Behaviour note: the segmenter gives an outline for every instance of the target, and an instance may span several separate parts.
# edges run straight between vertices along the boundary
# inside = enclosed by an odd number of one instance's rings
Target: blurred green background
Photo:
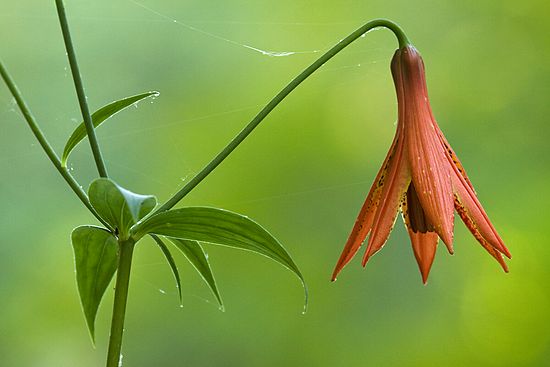
[[[141,242],[135,257],[123,349],[125,366],[543,366],[550,360],[550,316],[548,220],[550,173],[548,169],[550,55],[546,1],[405,1],[240,1],[66,0],[66,6],[91,107],[95,109],[115,99],[150,90],[160,90],[161,97],[119,114],[97,132],[111,173],[120,184],[139,193],[154,193],[163,202],[226,144],[280,88],[325,50],[370,18],[387,17],[400,22],[425,59],[432,106],[441,127],[462,160],[489,215],[514,256],[506,276],[457,219],[454,257],[440,246],[427,287],[423,286],[401,218],[382,252],[363,270],[356,258],[333,284],[328,280],[359,209],[390,144],[395,129],[396,101],[388,65],[397,43],[389,31],[374,31],[345,50],[290,95],[234,154],[179,205],[214,205],[249,215],[264,225],[284,243],[310,284],[309,313],[302,315],[302,291],[293,274],[267,259],[253,254],[209,246],[210,258],[227,310],[220,312],[208,290],[181,255],[177,257],[182,272],[184,304],[180,309],[172,276],[157,248],[150,242]],[[101,366],[105,359],[112,291],[104,299],[97,323],[97,349],[91,347],[76,289],[69,234],[76,225],[96,223],[56,173],[30,133],[5,86],[0,87],[0,198],[2,205],[0,260],[0,366]],[[58,153],[80,117],[53,1],[2,1],[0,20],[1,56]],[[73,172],[86,188],[95,174],[87,144],[80,145],[71,159]],[[306,51],[287,57],[267,57],[242,45],[273,51]]]

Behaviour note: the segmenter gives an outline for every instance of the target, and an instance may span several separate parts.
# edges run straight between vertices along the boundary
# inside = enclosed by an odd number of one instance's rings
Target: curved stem
[[[114,302],[108,351],[106,367],[118,367],[121,356],[121,351],[124,328],[124,323],[127,300],[133,251],[135,243],[131,240],[119,242],[119,259],[115,289]]]
[[[389,20],[383,19],[376,19],[367,23],[353,32],[334,46],[304,70],[276,95],[246,126],[235,138],[197,174],[182,188],[165,203],[154,212],[157,213],[168,210],[175,205],[192,190],[218,166],[259,124],[277,105],[299,85],[325,63],[358,38],[373,28],[384,27],[390,29],[395,35],[401,48],[411,44],[409,40],[401,28],[395,23]]]
[[[0,73],[3,79],[15,100],[28,125],[41,146],[52,163],[70,187],[88,209],[103,225],[112,230],[111,226],[102,219],[91,205],[86,194],[75,179],[66,168],[62,167],[60,160],[40,129],[34,117],[25,102],[21,94],[2,62],[0,60]]]
[[[386,19],[376,19],[368,23],[374,23],[374,25],[368,30],[380,27],[384,27],[392,31],[398,40],[399,48],[402,48],[412,44],[406,35],[401,27],[396,23],[390,20]]]
[[[72,42],[65,10],[64,5],[62,0],[56,0],[57,10],[69,62],[79,103],[91,148],[100,177],[108,177],[106,168],[102,156],[95,132],[95,130],[88,106],[81,76],[76,58],[76,54]]]

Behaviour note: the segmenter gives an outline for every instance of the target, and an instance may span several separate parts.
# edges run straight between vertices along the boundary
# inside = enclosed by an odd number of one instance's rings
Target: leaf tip
[[[301,278],[304,290],[304,304],[303,306],[302,315],[304,315],[307,313],[309,300],[309,293],[307,285],[303,279],[304,278]]]
[[[95,315],[88,314],[85,310],[86,325],[87,323],[89,337],[93,348],[96,349],[95,328]]]
[[[97,349],[96,348],[95,333],[92,331],[90,331],[90,338],[92,346],[93,349]]]
[[[214,279],[213,287],[214,285],[213,289],[211,286],[212,293],[213,292],[216,299],[218,303],[218,308],[221,312],[225,312],[225,306],[222,299]]]

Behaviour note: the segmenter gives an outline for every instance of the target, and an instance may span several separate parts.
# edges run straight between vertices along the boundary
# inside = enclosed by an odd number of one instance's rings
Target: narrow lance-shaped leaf
[[[118,266],[118,247],[116,238],[110,233],[102,228],[93,226],[80,226],[73,230],[72,235],[72,243],[74,251],[77,283],[80,297],[88,328],[93,342],[95,343],[95,320],[99,305],[107,287],[111,281]]]
[[[267,257],[281,264],[298,276],[304,287],[307,306],[307,289],[302,274],[284,247],[266,230],[257,223],[245,216],[217,208],[201,207],[187,207],[158,213],[142,221],[132,228],[131,234],[136,241],[146,234],[151,233],[177,238],[197,241],[231,247],[258,253]]]
[[[92,118],[93,126],[96,128],[102,124],[106,120],[120,111],[148,97],[155,97],[159,95],[157,91],[152,91],[132,96],[115,101],[101,108],[92,114]],[[73,149],[87,136],[86,128],[84,122],[83,122],[78,125],[69,138],[64,148],[61,160],[63,167],[66,167],[68,158]]]
[[[129,229],[152,210],[156,205],[156,197],[149,195],[144,195],[136,194],[119,186],[111,180],[106,178],[100,178],[93,181],[90,186],[88,193],[91,204],[100,216],[108,223],[118,230],[118,235],[123,239],[127,239]]]
[[[169,238],[174,245],[181,251],[207,284],[216,298],[222,310],[223,310],[223,303],[220,295],[209,263],[207,254],[200,244],[196,241],[173,238]]]
[[[171,269],[175,279],[180,301],[180,305],[182,302],[182,298],[181,281],[178,269],[176,264],[170,251],[166,245],[159,237],[155,235],[151,235],[151,236],[158,246],[164,255]]]

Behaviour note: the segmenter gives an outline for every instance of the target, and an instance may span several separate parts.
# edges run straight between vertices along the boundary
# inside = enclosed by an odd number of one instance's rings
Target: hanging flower
[[[398,120],[396,134],[387,156],[371,188],[333,273],[332,280],[355,255],[364,241],[369,236],[367,247],[363,259],[363,265],[384,246],[393,227],[397,214],[401,212],[411,240],[414,253],[425,284],[434,259],[438,238],[442,239],[449,252],[453,254],[453,223],[455,210],[477,240],[501,265],[504,270],[509,271],[501,253],[510,258],[510,253],[497,233],[477,198],[473,187],[460,162],[435,121],[429,104],[423,60],[417,50],[411,44],[397,50],[391,62],[391,69],[396,89],[398,102]]]

